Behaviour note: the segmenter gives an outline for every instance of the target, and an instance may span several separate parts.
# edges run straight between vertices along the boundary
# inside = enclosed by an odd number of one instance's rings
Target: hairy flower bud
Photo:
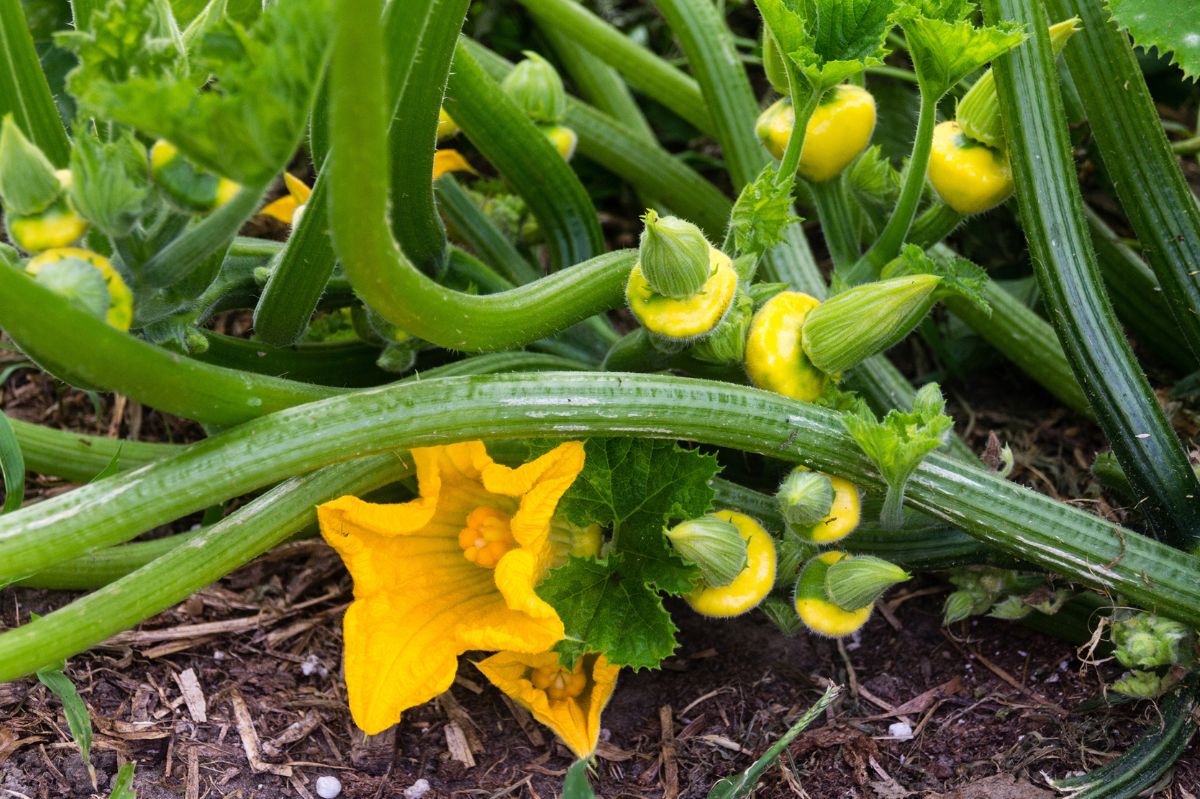
[[[789,528],[810,528],[828,516],[834,500],[834,491],[831,479],[826,475],[797,467],[785,479],[778,490],[776,495],[780,511]]]
[[[502,88],[533,122],[554,125],[562,121],[566,113],[566,94],[561,78],[553,66],[536,52],[524,51],[526,58],[517,64],[502,82]]]
[[[806,315],[802,334],[803,348],[813,365],[827,374],[837,374],[858,364],[870,356],[884,351],[899,342],[913,330],[927,314],[934,301],[933,293],[942,280],[938,276],[922,274],[878,281],[854,287],[823,302]]]
[[[786,56],[781,52],[777,42],[768,27],[764,24],[762,45],[763,53],[763,65],[766,76],[776,91],[784,95],[790,95],[790,89],[785,62]]]
[[[678,554],[699,567],[705,583],[710,586],[717,587],[728,585],[745,569],[747,562],[747,542],[733,523],[714,516],[706,516],[683,522],[664,533]]]
[[[39,148],[26,138],[11,116],[7,114],[0,129],[0,199],[4,203],[7,213],[24,216],[43,212],[63,194],[64,188],[57,175],[53,166]]]
[[[644,225],[639,247],[639,259],[642,272],[652,289],[661,295],[673,298],[685,298],[695,293],[706,283],[711,271],[709,250],[710,246],[704,235],[697,226],[677,217],[660,217],[652,208],[642,217]]]
[[[825,591],[831,601],[843,610],[852,611],[869,607],[892,586],[910,579],[911,575],[901,568],[883,559],[871,556],[860,555],[845,558],[829,566],[825,576]]]

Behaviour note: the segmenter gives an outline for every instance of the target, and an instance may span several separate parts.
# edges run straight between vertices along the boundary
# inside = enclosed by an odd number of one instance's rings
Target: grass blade
[[[15,432],[5,415],[0,410],[0,471],[3,475],[5,498],[0,513],[6,513],[20,508],[24,500],[25,464],[23,454]]]

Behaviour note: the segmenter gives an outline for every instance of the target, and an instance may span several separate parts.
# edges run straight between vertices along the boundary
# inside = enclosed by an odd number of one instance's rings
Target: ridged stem
[[[996,60],[994,66],[1021,219],[1045,303],[1065,352],[1111,446],[1140,499],[1139,505],[1166,541],[1191,550],[1200,542],[1200,487],[1182,448],[1117,324],[1100,279],[1098,266],[1088,235],[1049,38],[1045,8],[1034,0],[984,0],[983,11],[990,22],[1011,21],[1023,24],[1032,36],[1022,45]]]
[[[0,0],[0,62],[4,65],[0,70],[0,119],[12,112],[15,121],[25,135],[36,144],[57,168],[67,167],[70,151],[70,144],[40,62],[25,15],[21,0]]]
[[[1162,293],[1182,338],[1192,352],[1192,370],[1200,363],[1200,214],[1200,207],[1182,172],[1164,132],[1160,118],[1127,35],[1111,21],[1108,9],[1090,0],[1049,0],[1047,6],[1058,18],[1079,17],[1083,26],[1065,49],[1064,55],[1107,173],[1150,264],[1162,287]]]
[[[647,375],[550,373],[531,376],[448,378],[362,391],[283,411],[192,446],[172,457],[0,517],[0,560],[5,576],[21,577],[89,550],[126,541],[145,529],[300,472],[376,453],[475,439],[578,438],[599,435],[646,436],[688,440],[760,453],[845,477],[874,495],[883,491],[883,481],[832,411],[759,390],[706,381]],[[952,525],[1002,551],[1094,588],[1124,595],[1128,600],[1189,624],[1200,624],[1200,559],[936,453],[916,468],[906,487],[906,505]]]
[[[857,234],[848,204],[842,177],[838,176],[832,180],[809,184],[816,204],[820,226],[835,269],[843,269],[856,261],[860,254]]]

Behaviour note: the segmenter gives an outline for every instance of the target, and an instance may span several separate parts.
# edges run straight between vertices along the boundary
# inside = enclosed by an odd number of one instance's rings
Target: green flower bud
[[[785,479],[778,490],[776,496],[781,514],[789,527],[793,529],[807,529],[821,521],[829,515],[834,499],[834,490],[831,479],[827,475],[797,467]]]
[[[79,259],[67,258],[44,265],[35,276],[36,282],[65,298],[72,305],[100,319],[104,319],[108,311],[110,300],[110,294],[103,275],[95,268]]]
[[[70,190],[71,202],[81,215],[103,232],[117,238],[127,236],[147,206],[150,194],[147,153],[145,147],[131,134],[127,132],[111,142],[104,143],[87,132],[77,136],[73,144],[70,160],[71,171],[74,177]]]
[[[745,569],[747,562],[747,542],[734,524],[714,516],[705,516],[698,519],[686,521],[664,532],[679,556],[699,566],[705,584],[714,587],[726,586]]]
[[[537,53],[530,51],[524,51],[526,58],[517,64],[500,84],[505,92],[524,112],[533,122],[552,125],[562,121],[566,113],[566,94],[561,78],[553,66]]]
[[[804,624],[797,615],[793,603],[778,597],[768,596],[758,607],[783,635],[792,636],[806,628]]]
[[[403,374],[409,372],[416,364],[416,352],[414,347],[407,343],[393,343],[386,346],[377,360],[377,366],[385,371],[397,374]]]
[[[0,133],[0,198],[5,204],[7,213],[22,216],[37,214],[45,210],[63,194],[64,188],[57,175],[53,166],[39,148],[26,138],[10,114],[5,116]]]
[[[697,226],[677,217],[660,218],[652,208],[641,218],[645,224],[639,245],[639,259],[642,272],[650,286],[657,293],[670,298],[684,298],[695,294],[707,281],[711,273],[710,244]]]
[[[753,302],[749,295],[742,291],[738,291],[730,308],[715,330],[691,349],[691,354],[698,360],[721,365],[730,364],[740,364],[744,356],[747,334],[753,314]]]
[[[978,592],[967,589],[960,589],[949,594],[943,606],[943,624],[947,626],[984,612],[991,603],[989,599]]]
[[[892,586],[910,579],[911,575],[896,565],[877,557],[861,555],[844,558],[829,566],[825,576],[825,591],[829,599],[836,605],[846,611],[853,611],[870,606]]]
[[[934,291],[942,280],[936,275],[920,274],[873,282],[852,288],[820,304],[805,317],[802,333],[803,349],[815,366],[827,374],[837,374],[858,364],[872,355],[883,352],[903,339],[920,323],[935,302]]]
[[[988,69],[963,97],[959,102],[956,111],[956,120],[969,138],[993,148],[1003,149],[1005,144],[993,69]],[[1072,35],[1080,29],[1080,19],[1072,18],[1049,27],[1049,31],[1053,52],[1057,55]]]
[[[193,355],[202,354],[208,351],[210,344],[208,337],[203,334],[198,328],[188,326],[183,332],[183,344],[186,352]]]
[[[764,71],[769,81],[778,92],[786,96],[790,94],[790,88],[783,54],[768,27],[764,25],[762,46]]]
[[[1180,623],[1148,613],[1139,613],[1130,617],[1114,621],[1111,630],[1111,637],[1114,648],[1114,654],[1119,662],[1126,667],[1152,667],[1192,663],[1195,644],[1192,631]]]

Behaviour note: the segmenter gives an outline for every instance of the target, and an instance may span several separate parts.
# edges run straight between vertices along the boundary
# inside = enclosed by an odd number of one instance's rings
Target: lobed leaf
[[[1114,21],[1129,33],[1136,44],[1144,48],[1156,48],[1162,53],[1171,55],[1171,62],[1180,68],[1186,78],[1195,81],[1200,75],[1200,14],[1193,3],[1180,3],[1173,0],[1109,0],[1108,5]]]
[[[1010,23],[993,26],[976,27],[970,20],[952,18],[960,10],[956,8],[945,17],[910,16],[901,23],[907,38],[908,47],[919,80],[934,97],[940,97],[961,80],[1026,39],[1022,26]]]

